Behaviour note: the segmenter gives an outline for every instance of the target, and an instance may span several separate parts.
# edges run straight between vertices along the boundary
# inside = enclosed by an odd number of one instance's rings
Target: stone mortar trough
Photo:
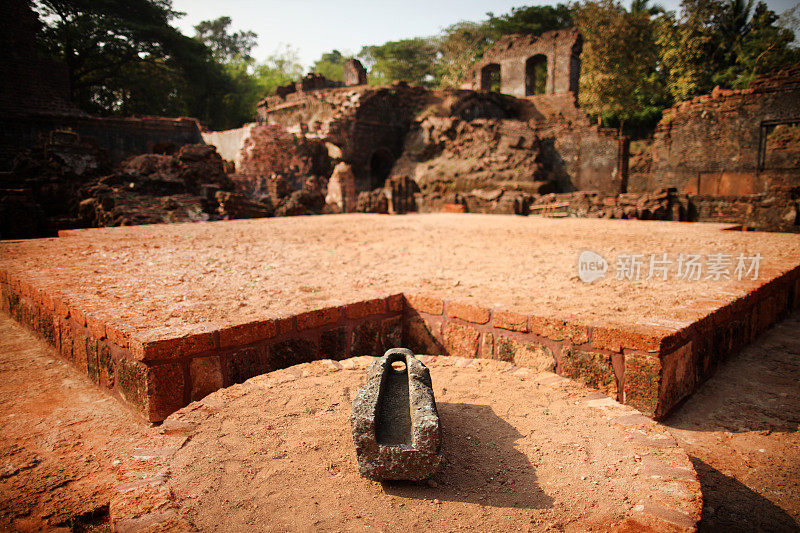
[[[417,480],[426,479],[437,471],[442,460],[441,431],[429,370],[407,349],[390,349],[367,369],[366,382],[360,389],[353,402],[351,418],[352,434],[357,456],[359,471],[364,477],[374,480]]]
[[[351,403],[374,357],[357,357],[341,361],[321,360],[271,372],[219,391],[174,413],[155,429],[121,465],[120,484],[110,503],[110,516],[116,530],[362,530],[425,529],[446,531],[458,529],[507,530],[695,531],[700,518],[702,503],[700,485],[689,458],[663,426],[605,395],[550,372],[537,373],[506,362],[454,357],[418,356],[431,372],[442,430],[442,464],[439,471],[424,482],[374,482],[360,477],[350,433]]]

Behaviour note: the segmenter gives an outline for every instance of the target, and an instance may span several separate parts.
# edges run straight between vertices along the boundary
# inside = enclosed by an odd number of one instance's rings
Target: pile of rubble
[[[197,144],[183,146],[175,155],[145,154],[131,157],[123,161],[116,171],[100,178],[82,189],[78,215],[84,227],[95,227],[172,222],[184,222],[219,219],[215,197],[217,191],[233,190],[235,183],[227,176],[225,163],[213,146]]]
[[[468,193],[474,189],[495,190],[514,190],[531,194],[540,194],[555,190],[542,160],[542,152],[537,134],[526,122],[498,119],[478,119],[466,121],[453,117],[428,117],[417,123],[407,138],[404,152],[393,168],[392,176],[410,176],[418,184],[423,195],[431,197],[431,202],[435,204],[437,198],[453,193]]]

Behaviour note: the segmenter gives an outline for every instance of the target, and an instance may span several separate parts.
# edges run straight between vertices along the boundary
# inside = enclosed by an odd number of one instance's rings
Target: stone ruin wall
[[[0,170],[11,170],[15,155],[22,149],[29,148],[52,131],[61,129],[70,130],[82,136],[90,136],[96,139],[99,146],[107,151],[113,161],[118,162],[128,156],[151,152],[156,145],[172,144],[177,148],[183,145],[201,142],[199,127],[196,120],[188,118],[135,117],[129,118],[91,116],[81,111],[69,101],[69,85],[66,68],[59,63],[36,58],[35,34],[41,24],[27,1],[15,0],[0,5],[0,17],[15,23],[6,25],[0,35],[0,123]]]
[[[780,188],[800,185],[797,179],[798,167],[795,148],[795,160],[780,160],[785,152],[774,153],[759,164],[760,143],[766,133],[764,126],[771,122],[800,121],[800,65],[791,68],[755,80],[749,88],[741,90],[715,90],[710,94],[679,103],[665,111],[654,135],[652,146],[641,169],[632,169],[629,186],[631,190],[653,190],[666,187],[675,187],[680,192],[708,195],[741,195],[765,193]]]
[[[680,103],[665,111],[653,137],[632,156],[627,189],[635,194],[672,188],[686,199],[689,214],[685,220],[742,224],[751,228],[786,231],[800,231],[800,65],[755,79],[746,90],[720,90]]]
[[[500,92],[526,100],[520,119],[527,120],[541,141],[544,159],[549,162],[559,191],[596,190],[609,194],[626,192],[627,138],[620,138],[615,131],[592,125],[589,117],[577,104],[582,38],[575,28],[544,33],[538,37],[523,35],[507,35],[502,37],[471,70],[468,77],[472,81],[467,85],[474,90],[489,90],[485,73],[494,66],[500,68]],[[533,72],[528,69],[528,61],[537,58],[546,60],[546,79],[542,92],[535,93],[532,81]]]

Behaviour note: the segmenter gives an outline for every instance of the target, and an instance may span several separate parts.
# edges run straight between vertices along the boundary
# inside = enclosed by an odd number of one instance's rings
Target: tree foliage
[[[439,52],[436,40],[432,38],[416,38],[389,42],[382,45],[364,46],[358,56],[369,70],[369,83],[378,85],[387,84],[393,81],[403,81],[427,87],[434,87],[438,78],[438,66]]]
[[[312,71],[322,75],[331,80],[344,82],[344,63],[351,57],[343,55],[339,50],[333,50],[324,54],[312,65]]]
[[[195,32],[195,38],[209,48],[217,61],[224,63],[236,61],[247,61],[252,59],[251,52],[256,45],[257,33],[250,31],[229,32],[231,21],[230,17],[224,16],[210,21],[203,21],[194,26]]]
[[[545,32],[555,30],[567,28],[572,26],[573,9],[568,5],[559,3],[555,6],[531,6],[512,8],[511,12],[507,14],[496,16],[491,12],[487,13],[488,19],[486,23],[496,38],[506,34],[522,34],[539,35]]]
[[[648,10],[640,6],[635,12],[626,10],[615,0],[584,1],[574,14],[576,25],[585,40],[581,57],[582,69],[579,93],[580,103],[589,113],[623,121],[646,119],[649,114],[658,113],[664,104],[659,97],[662,89],[657,71],[658,59],[657,49],[653,37],[653,24]]]
[[[793,31],[777,26],[778,16],[761,1],[754,5],[752,0],[682,0],[680,17],[671,13],[662,18],[658,30],[657,43],[659,47],[662,68],[666,75],[668,93],[676,101],[709,92],[718,85],[724,88],[737,88],[746,86],[756,75],[800,60],[800,54],[789,45],[794,39]]]

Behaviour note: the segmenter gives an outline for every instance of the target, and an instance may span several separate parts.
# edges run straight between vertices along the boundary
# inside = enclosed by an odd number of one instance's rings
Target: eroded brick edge
[[[597,389],[653,418],[661,419],[712,374],[719,364],[800,304],[800,264],[762,284],[750,282],[745,295],[720,307],[709,307],[705,316],[680,328],[646,324],[629,327],[609,324],[588,325],[573,321],[530,315],[427,295],[397,294],[178,337],[153,340],[138,340],[112,320],[104,319],[92,310],[64,300],[8,273],[0,272],[1,309],[49,343],[59,356],[86,374],[93,382],[117,396],[149,422],[159,422],[176,410],[212,392],[269,371],[319,359],[339,360],[360,355],[381,355],[385,349],[403,344],[417,353],[501,360],[538,371],[552,371]]]

